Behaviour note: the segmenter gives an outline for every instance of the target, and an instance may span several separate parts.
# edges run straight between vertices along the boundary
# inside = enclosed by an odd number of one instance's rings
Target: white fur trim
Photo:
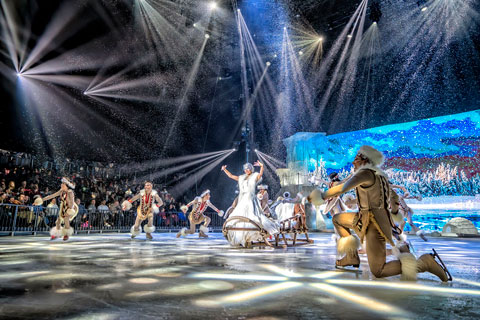
[[[413,254],[409,253],[401,253],[398,257],[401,263],[401,268],[402,272],[401,277],[402,280],[411,281],[415,281],[417,278],[417,260]]]
[[[181,229],[180,232],[180,233],[182,236],[186,236],[187,227],[186,229],[185,227]]]
[[[154,204],[155,205],[152,205],[153,212],[156,214],[160,213],[159,212],[159,207],[158,206]]]
[[[69,229],[65,228],[62,228],[62,234],[63,236],[67,236],[71,237],[72,236],[74,232],[74,228],[72,227],[68,228]]]
[[[208,189],[203,192],[202,193],[200,196],[202,198],[208,194],[210,194],[210,190]]]
[[[369,159],[370,163],[374,166],[379,167],[383,164],[384,160],[384,156],[381,152],[371,146],[365,145],[359,149],[358,154],[360,154]]]
[[[406,242],[407,240],[407,236],[406,234],[402,232],[403,233],[399,234],[399,238],[400,238],[402,242]]]
[[[75,189],[75,185],[67,178],[66,177],[62,177],[61,182],[65,184],[71,189]]]
[[[208,233],[209,231],[208,227],[206,227],[202,225],[199,227],[200,231],[201,231],[205,233]]]
[[[132,206],[132,205],[129,201],[125,200],[125,202],[124,200],[122,204],[122,208],[124,211],[128,211],[131,210]]]
[[[186,205],[182,205],[180,208],[180,210],[184,213],[186,213],[188,211],[188,207]]]
[[[77,212],[73,209],[67,209],[67,212],[66,213],[71,217],[73,217],[76,213]]]
[[[43,199],[41,197],[37,197],[34,202],[33,205],[36,206],[42,206],[43,204]]]
[[[156,229],[156,227],[155,226],[149,227],[147,226],[149,225],[145,225],[143,229],[145,233],[153,233]]]
[[[422,230],[418,230],[416,233],[417,236],[423,235],[426,233]]]
[[[257,189],[260,190],[268,190],[268,186],[269,185],[261,184],[257,186]]]
[[[134,226],[132,226],[130,232],[131,235],[135,236],[139,235],[142,231],[142,226],[139,226],[139,230],[137,232],[134,228]]]
[[[153,196],[157,195],[158,193],[156,190],[152,189],[151,194]]]
[[[54,227],[50,229],[50,236],[61,237],[63,233],[63,228],[59,229],[58,229],[55,227]]]
[[[223,217],[224,213],[223,209],[222,211],[221,209],[218,213],[219,216],[222,217]]]
[[[349,236],[340,238],[337,243],[337,253],[340,255],[349,255],[353,254],[357,251],[360,246],[360,239],[355,235],[351,235]]]
[[[140,195],[143,196],[145,195],[145,189],[143,189],[140,191]]]

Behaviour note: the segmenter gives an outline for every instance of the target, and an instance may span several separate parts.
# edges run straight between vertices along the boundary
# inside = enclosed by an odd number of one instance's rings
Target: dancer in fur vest
[[[61,178],[61,187],[59,191],[44,198],[43,199],[39,197],[35,200],[34,205],[42,205],[44,201],[47,201],[57,197],[61,198],[60,199],[60,205],[55,227],[51,228],[50,231],[51,240],[58,238],[63,236],[64,241],[68,240],[73,234],[74,230],[69,223],[75,218],[78,213],[78,207],[75,201],[75,196],[73,190],[76,186],[65,177]]]
[[[195,197],[195,199],[186,205],[181,207],[182,212],[185,214],[187,213],[189,207],[192,206],[192,210],[188,217],[190,224],[190,229],[183,228],[177,233],[176,237],[184,236],[195,233],[197,224],[204,223],[199,228],[199,238],[208,238],[208,226],[211,221],[211,218],[203,214],[209,206],[211,208],[220,216],[223,216],[224,212],[216,208],[210,201],[210,190],[206,189],[199,197]]]
[[[343,183],[331,188],[325,192],[314,190],[307,199],[315,205],[321,205],[327,199],[344,193],[355,188],[359,212],[347,212],[338,214],[333,217],[333,224],[341,237],[337,244],[337,255],[344,256],[336,261],[336,267],[342,267],[351,266],[358,267],[360,263],[358,249],[361,243],[357,236],[351,234],[351,228],[362,238],[366,240],[366,250],[370,269],[373,275],[378,278],[392,276],[401,274],[402,279],[409,280],[415,280],[418,272],[429,272],[434,274],[444,281],[452,280],[441,259],[439,264],[436,260],[437,254],[425,254],[416,259],[414,255],[408,252],[401,253],[396,249],[398,259],[386,263],[386,241],[394,247],[392,236],[392,228],[395,227],[390,214],[390,185],[385,174],[379,167],[383,164],[384,158],[382,153],[370,146],[361,146],[353,162],[355,174],[349,179]]]
[[[134,226],[132,226],[130,231],[132,239],[139,235],[142,231],[141,223],[145,220],[148,219],[147,225],[143,227],[146,234],[146,238],[150,240],[154,238],[150,235],[155,231],[155,226],[153,225],[153,221],[154,213],[158,213],[160,208],[163,204],[163,202],[159,195],[157,191],[153,189],[153,183],[149,181],[146,181],[144,187],[139,193],[129,200],[125,200],[122,204],[122,208],[125,212],[132,208],[132,203],[140,199],[140,204],[137,208],[137,214]]]

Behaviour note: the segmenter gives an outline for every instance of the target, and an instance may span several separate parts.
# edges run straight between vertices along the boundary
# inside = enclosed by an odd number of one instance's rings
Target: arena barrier
[[[48,234],[49,230],[54,226],[58,215],[58,209],[40,206],[34,206],[7,204],[0,204],[0,235],[25,235]],[[71,223],[75,230],[75,234],[90,233],[103,233],[109,232],[128,233],[135,220],[136,214],[134,209],[128,211],[118,210],[118,211],[80,210]],[[156,232],[176,232],[184,227],[188,228],[189,224],[186,215],[181,212],[161,212],[154,215],[154,224],[156,228]],[[204,213],[212,219],[209,226],[212,231],[221,232],[224,221],[225,220],[214,212],[206,212]],[[146,220],[141,224],[147,224]]]

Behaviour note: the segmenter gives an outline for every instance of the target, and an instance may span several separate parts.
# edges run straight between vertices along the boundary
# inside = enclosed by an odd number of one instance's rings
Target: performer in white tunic
[[[260,180],[263,174],[264,168],[263,164],[257,161],[254,165],[260,167],[260,172],[254,172],[254,167],[249,162],[243,166],[244,174],[240,176],[236,176],[232,174],[227,170],[225,164],[222,169],[228,177],[238,182],[239,186],[239,192],[238,203],[225,224],[225,227],[245,228],[247,229],[252,228],[252,224],[233,219],[233,217],[244,217],[249,219],[257,224],[262,228],[270,235],[276,235],[279,231],[279,227],[278,223],[271,220],[265,216],[260,203],[255,193],[257,184]],[[226,236],[231,245],[236,246],[249,246],[252,242],[259,241],[264,241],[269,245],[268,240],[261,235],[259,231],[241,230],[228,230]]]
[[[148,222],[146,226],[144,226],[144,230],[146,234],[146,238],[150,240],[153,238],[151,234],[155,231],[155,227],[153,224],[153,217],[154,213],[159,213],[159,207],[163,206],[163,202],[156,190],[153,190],[153,183],[149,181],[146,181],[144,187],[139,193],[129,200],[125,200],[122,204],[122,210],[130,210],[132,207],[132,203],[140,198],[140,204],[137,209],[137,215],[134,226],[132,226],[130,231],[132,240],[134,238],[142,232],[141,227],[141,223],[148,218]]]

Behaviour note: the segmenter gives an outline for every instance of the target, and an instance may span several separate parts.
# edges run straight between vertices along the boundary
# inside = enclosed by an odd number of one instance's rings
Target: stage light
[[[299,51],[299,55],[303,55],[303,51]]]
[[[288,28],[284,27],[282,28],[285,30]]]
[[[257,149],[254,149],[254,152],[257,152]]]
[[[352,38],[352,35],[350,34],[347,35],[348,38]]]
[[[424,7],[420,10],[423,12],[427,10],[427,7]]]
[[[242,11],[238,8],[237,11],[238,12]]]
[[[208,39],[210,38],[210,35],[209,34],[205,34],[205,38]]]
[[[375,25],[378,23],[376,22],[371,23],[374,25]]]
[[[217,3],[215,2],[211,2],[210,1],[209,6],[211,10],[215,10],[217,7]]]
[[[323,40],[323,37],[319,37],[317,41],[320,42],[324,41]]]
[[[193,27],[197,27],[197,23],[195,23],[194,22]]]
[[[277,54],[274,54],[274,58],[277,58]]]
[[[22,73],[18,72],[16,74],[17,77],[22,77]]]
[[[271,64],[268,60],[266,63],[266,66],[270,66]]]

